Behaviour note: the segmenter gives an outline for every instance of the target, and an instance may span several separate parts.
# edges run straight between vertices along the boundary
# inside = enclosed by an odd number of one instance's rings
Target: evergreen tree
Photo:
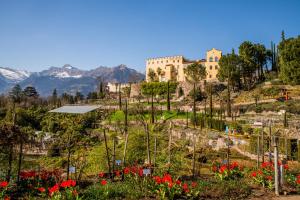
[[[57,96],[57,92],[56,88],[55,88],[52,93],[52,95],[51,100],[53,105],[56,106],[57,104],[57,99],[58,101]]]
[[[236,80],[235,78],[240,76],[239,75],[240,71],[239,70],[241,63],[241,61],[238,55],[234,54],[229,54],[222,56],[221,59],[220,58],[219,63],[220,68],[218,72],[217,76],[220,81],[227,81],[227,115],[230,116],[231,116],[231,96],[230,91],[231,93],[231,88]]]
[[[285,41],[285,34],[284,30],[282,30],[281,35],[281,41]]]
[[[296,37],[298,38],[292,38],[286,39],[280,42],[278,49],[279,49],[279,55],[280,73],[279,75],[281,79],[284,83],[293,85],[300,84],[300,36]]]
[[[85,98],[84,97],[84,96],[81,92],[77,91],[74,98],[75,102],[77,103]]]
[[[18,84],[16,84],[12,89],[9,94],[9,96],[15,104],[16,103],[20,103],[23,95],[22,89],[20,85]]]
[[[37,98],[39,96],[37,90],[36,92],[36,88],[32,86],[27,86],[24,90],[23,92],[26,97],[30,97]]]

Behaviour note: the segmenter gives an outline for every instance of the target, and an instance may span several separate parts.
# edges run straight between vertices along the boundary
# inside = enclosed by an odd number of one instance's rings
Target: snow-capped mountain
[[[78,78],[82,77],[85,72],[82,70],[80,70],[68,64],[67,64],[62,67],[51,67],[47,70],[45,70],[39,73],[42,76],[51,76],[59,78]]]
[[[18,83],[23,88],[30,85],[35,87],[41,96],[47,96],[52,95],[53,89],[57,89],[58,94],[67,93],[73,94],[78,91],[86,95],[88,93],[96,90],[99,83],[99,77],[106,82],[115,82],[122,83],[138,81],[144,79],[144,74],[142,74],[133,69],[128,68],[126,65],[121,65],[114,67],[107,67],[101,66],[91,70],[82,70],[72,66],[68,64],[61,67],[50,67],[49,69],[38,72],[29,73],[29,72],[11,69],[9,68],[0,68],[0,92],[8,92],[14,85]]]
[[[31,74],[30,72],[23,70],[18,70],[10,68],[4,67],[0,67],[0,76],[2,76],[2,78],[7,79],[5,80],[9,83],[16,83],[24,80],[30,76]]]

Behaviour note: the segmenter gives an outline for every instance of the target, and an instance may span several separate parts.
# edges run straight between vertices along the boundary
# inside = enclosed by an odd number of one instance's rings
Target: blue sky
[[[285,30],[286,37],[294,37],[300,34],[300,0],[228,0],[224,1],[218,0],[211,1],[193,0],[102,0],[18,0],[0,0],[0,66],[17,68],[32,71],[40,71],[51,66],[61,66],[69,64],[82,69],[90,69],[101,65],[112,66],[123,64],[143,72],[145,67],[145,58],[174,55],[182,55],[191,59],[205,58],[205,51],[213,47],[220,49],[225,53],[230,52],[232,48],[237,49],[241,42],[247,40],[263,43],[269,48],[271,40],[276,42],[280,40],[281,30]]]

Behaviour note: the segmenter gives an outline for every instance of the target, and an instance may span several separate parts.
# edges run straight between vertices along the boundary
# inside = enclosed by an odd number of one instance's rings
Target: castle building
[[[206,59],[199,60],[195,61],[189,60],[181,56],[174,56],[155,58],[151,58],[146,60],[146,82],[155,81],[163,82],[166,81],[170,81],[185,82],[186,78],[184,70],[187,66],[196,62],[199,62],[206,67],[207,76],[206,79],[208,81],[217,81],[217,75],[219,67],[218,62],[222,55],[222,51],[221,51],[214,48],[206,52]]]

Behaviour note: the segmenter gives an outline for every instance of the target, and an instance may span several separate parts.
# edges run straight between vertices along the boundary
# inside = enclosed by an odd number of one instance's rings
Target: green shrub
[[[264,96],[269,96],[273,97],[279,94],[281,90],[279,87],[272,87],[270,88],[263,88],[261,91]]]
[[[139,199],[143,197],[144,197],[144,195],[141,190],[137,189],[135,185],[133,183],[127,182],[116,182],[112,183],[108,182],[107,185],[102,185],[99,183],[97,183],[89,187],[82,193],[83,199],[103,200],[106,199]]]
[[[248,133],[250,135],[254,134],[253,133],[253,128],[251,126],[247,125],[243,127],[243,132]]]

